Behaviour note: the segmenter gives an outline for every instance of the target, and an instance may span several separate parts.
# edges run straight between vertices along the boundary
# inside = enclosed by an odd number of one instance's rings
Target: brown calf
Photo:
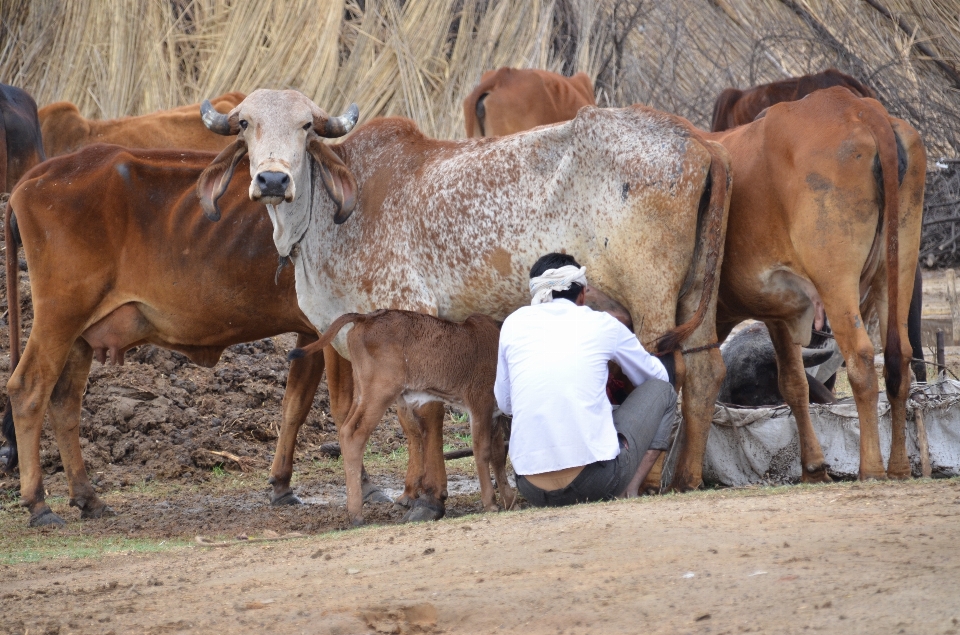
[[[493,390],[496,374],[499,326],[493,318],[474,314],[460,324],[412,311],[381,310],[367,314],[348,313],[335,320],[318,342],[291,352],[290,359],[298,359],[324,349],[347,323],[355,324],[346,337],[353,370],[353,403],[344,423],[338,429],[346,476],[348,516],[353,524],[362,524],[361,468],[363,452],[370,435],[388,407],[402,397],[409,405],[444,401],[464,406],[470,412],[473,446],[484,508],[488,511],[498,510],[489,473],[492,462],[504,507],[510,509],[517,498],[506,477],[503,438],[493,420],[496,405]]]

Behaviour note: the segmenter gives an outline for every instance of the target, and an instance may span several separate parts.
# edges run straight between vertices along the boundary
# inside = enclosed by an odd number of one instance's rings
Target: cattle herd
[[[40,466],[41,428],[48,416],[61,455],[72,505],[87,519],[113,514],[88,479],[80,449],[81,402],[93,358],[122,364],[126,350],[147,343],[178,351],[199,365],[214,366],[229,345],[290,332],[298,333],[282,407],[280,434],[270,477],[273,504],[298,504],[291,482],[295,444],[324,371],[343,453],[349,520],[362,523],[364,445],[386,408],[395,402],[410,452],[402,503],[410,520],[440,518],[447,494],[442,445],[443,401],[468,409],[484,509],[498,509],[489,470],[494,470],[503,508],[516,502],[505,473],[504,419],[496,414],[493,394],[499,321],[527,302],[527,271],[540,254],[571,252],[590,272],[589,304],[627,322],[647,349],[673,358],[684,420],[671,487],[682,491],[700,487],[707,435],[726,371],[718,344],[745,318],[763,321],[766,357],[779,374],[771,391],[790,406],[798,424],[803,482],[828,481],[827,464],[810,422],[809,397],[832,398],[828,387],[804,374],[811,335],[829,329],[843,358],[860,418],[860,478],[908,478],[905,421],[913,358],[919,356],[919,248],[926,157],[916,129],[888,114],[869,88],[835,70],[742,91],[728,88],[717,101],[710,133],[677,116],[646,107],[596,108],[590,79],[582,73],[569,78],[538,70],[501,69],[487,73],[464,102],[466,141],[430,140],[409,119],[381,118],[359,125],[356,106],[335,118],[297,91],[260,90],[139,117],[90,122],[65,101],[40,108],[20,89],[2,85],[1,181],[11,194],[5,219],[11,367],[4,424],[8,471],[19,465],[21,502],[34,525],[64,523],[46,504]],[[882,460],[877,415],[879,384],[866,323],[875,312],[879,319],[893,431],[888,464]],[[17,275],[21,244],[29,272],[35,321],[22,355]],[[728,377],[721,397],[737,401]]]

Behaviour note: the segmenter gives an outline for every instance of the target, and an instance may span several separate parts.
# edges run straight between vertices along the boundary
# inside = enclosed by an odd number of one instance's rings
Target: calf
[[[354,525],[362,524],[361,463],[367,440],[389,406],[401,399],[412,406],[441,400],[464,407],[470,412],[474,454],[480,483],[482,501],[486,511],[498,510],[489,473],[492,462],[504,507],[508,509],[514,505],[516,496],[506,479],[504,443],[499,424],[492,424],[496,408],[493,390],[496,374],[499,333],[499,323],[484,315],[473,315],[458,323],[411,311],[382,310],[367,314],[348,313],[337,318],[317,342],[290,352],[290,359],[298,359],[321,350],[331,343],[345,324],[354,323],[346,338],[353,371],[353,402],[344,424],[338,429],[346,476],[348,516]]]

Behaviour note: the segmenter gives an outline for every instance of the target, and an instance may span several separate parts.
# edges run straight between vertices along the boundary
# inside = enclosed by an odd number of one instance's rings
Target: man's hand
[[[636,472],[634,476],[626,488],[620,495],[621,498],[631,498],[639,496],[639,490],[641,485],[660,456],[663,451],[657,450],[647,450],[643,456]]]

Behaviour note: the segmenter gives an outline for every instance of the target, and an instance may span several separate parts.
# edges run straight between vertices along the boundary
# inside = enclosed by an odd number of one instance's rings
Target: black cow
[[[30,95],[18,88],[0,83],[0,127],[0,183],[4,192],[9,193],[22,175],[35,165],[45,160],[36,103]]]
[[[717,401],[738,406],[772,406],[785,404],[779,388],[779,377],[774,348],[767,327],[759,322],[744,329],[731,338],[723,347],[721,351],[726,370],[726,374]],[[807,373],[811,403],[833,403],[835,399],[830,389],[823,383]],[[802,348],[802,354],[805,367],[817,366],[828,361],[834,354],[833,349]]]

